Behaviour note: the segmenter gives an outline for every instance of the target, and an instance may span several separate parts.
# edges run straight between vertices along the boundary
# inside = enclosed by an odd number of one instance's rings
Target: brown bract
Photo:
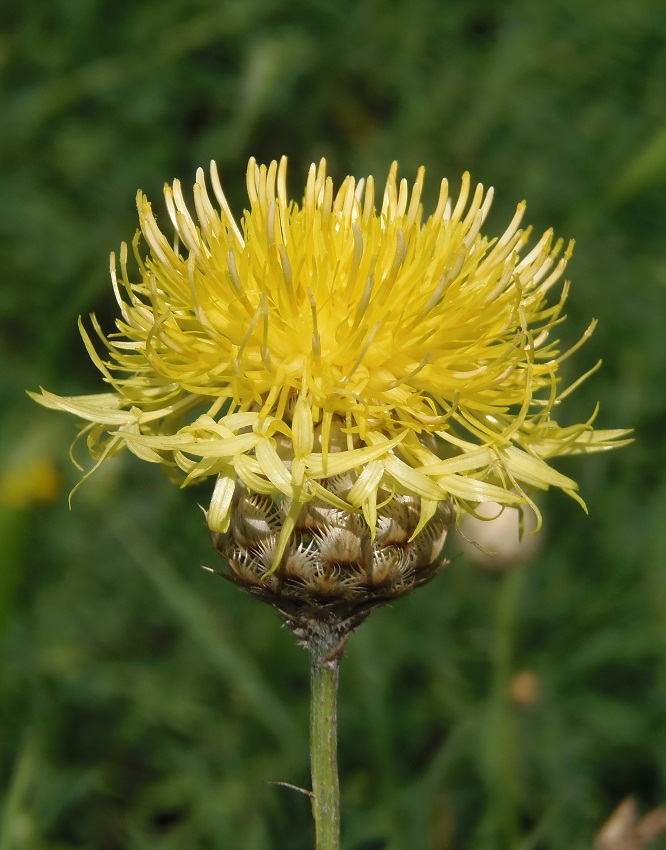
[[[290,508],[289,502],[250,492],[243,484],[238,484],[233,498],[232,519],[228,532],[211,532],[214,545],[229,565],[220,574],[275,607],[289,628],[304,642],[321,633],[336,635],[335,644],[340,650],[347,636],[378,606],[404,595],[432,579],[447,562],[442,553],[447,534],[454,518],[452,504],[442,502],[424,530],[414,537],[420,518],[420,501],[412,496],[381,493],[374,538],[362,515],[332,507],[324,500],[314,499],[302,506],[289,544],[275,569],[274,558],[281,530]],[[326,481],[327,489],[336,496],[343,497],[353,484],[350,476],[340,476]]]

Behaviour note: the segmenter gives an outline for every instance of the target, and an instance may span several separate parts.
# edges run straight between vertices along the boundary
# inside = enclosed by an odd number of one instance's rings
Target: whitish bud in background
[[[497,502],[480,503],[476,509],[477,516],[468,513],[463,516],[457,539],[466,557],[474,564],[493,571],[502,571],[535,555],[543,543],[544,535],[543,530],[537,531],[537,518],[533,510],[528,506],[517,508],[507,506],[503,508]]]

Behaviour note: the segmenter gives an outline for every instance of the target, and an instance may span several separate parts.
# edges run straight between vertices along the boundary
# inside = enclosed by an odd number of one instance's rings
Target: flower
[[[108,354],[103,360],[80,321],[82,340],[109,387],[108,393],[63,398],[44,390],[34,398],[45,406],[74,414],[86,422],[81,432],[97,465],[125,448],[178,474],[184,486],[209,477],[216,479],[207,521],[215,534],[228,532],[239,489],[282,502],[283,512],[278,540],[271,553],[273,569],[283,556],[304,504],[314,502],[361,517],[374,540],[382,505],[393,493],[419,505],[418,519],[410,528],[410,541],[417,538],[444,502],[466,510],[488,500],[505,505],[532,503],[528,489],[558,487],[581,502],[575,481],[548,466],[550,457],[599,451],[625,443],[626,430],[594,430],[594,415],[582,424],[561,428],[553,418],[556,407],[582,379],[562,391],[558,367],[593,332],[593,322],[577,345],[561,353],[552,334],[561,320],[569,283],[549,302],[573,249],[548,231],[529,248],[530,229],[522,229],[523,202],[499,239],[481,235],[493,196],[464,175],[458,198],[453,202],[443,179],[435,211],[424,221],[421,200],[425,169],[420,168],[411,190],[393,163],[377,209],[374,180],[347,177],[336,192],[323,160],[310,168],[301,206],[287,198],[286,157],[265,167],[250,159],[246,176],[250,204],[238,226],[232,215],[213,162],[209,171],[215,207],[200,168],[194,186],[194,213],[188,206],[178,180],[163,190],[175,242],[162,233],[147,197],[138,193],[139,230],[132,244],[139,277],[129,272],[127,244],[111,262],[111,277],[121,316],[107,337],[93,315],[92,325]],[[325,482],[347,476],[348,486],[341,491]]]
[[[12,457],[12,464],[7,469],[0,469],[0,508],[7,507],[14,509],[27,509],[35,503],[54,501],[59,493],[61,481],[57,470],[52,460],[47,454],[35,453],[30,457],[21,457],[18,462]]]

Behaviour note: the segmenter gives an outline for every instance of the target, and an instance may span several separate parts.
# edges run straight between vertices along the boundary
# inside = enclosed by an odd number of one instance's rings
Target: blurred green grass
[[[177,491],[155,470],[123,456],[102,469],[67,506],[67,494],[78,478],[66,455],[74,424],[33,406],[23,392],[42,384],[59,393],[92,392],[100,385],[76,332],[75,316],[95,310],[108,328],[114,316],[106,256],[135,230],[134,193],[140,187],[157,201],[163,182],[178,176],[188,185],[197,166],[216,158],[235,210],[242,210],[246,158],[290,157],[291,186],[297,191],[309,162],[325,154],[334,175],[374,173],[379,180],[395,157],[408,178],[423,162],[432,199],[441,175],[455,183],[464,169],[498,191],[488,228],[499,232],[518,201],[528,199],[528,221],[577,240],[564,342],[572,343],[594,315],[599,330],[575,359],[580,372],[602,357],[605,368],[568,400],[563,419],[579,422],[601,400],[600,427],[635,427],[636,444],[615,454],[560,464],[580,481],[590,517],[558,495],[545,499],[548,544],[532,563],[502,578],[457,559],[432,586],[373,617],[350,643],[342,673],[341,760],[346,850],[575,850],[590,847],[593,833],[623,797],[633,792],[644,810],[666,800],[666,461],[664,375],[666,371],[666,11],[660,0],[505,2],[238,0],[114,0],[31,0],[0,9],[1,110],[0,283],[0,565],[0,787],[4,788],[0,850],[190,850],[303,850],[312,846],[308,799],[267,781],[307,784],[307,658],[268,611],[198,568],[215,562],[197,504],[206,493]],[[539,686],[529,705],[510,700],[510,683],[527,669]]]

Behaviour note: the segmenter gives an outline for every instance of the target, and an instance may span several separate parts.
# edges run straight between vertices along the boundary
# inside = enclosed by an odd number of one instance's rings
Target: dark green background
[[[499,234],[522,198],[538,234],[548,227],[577,240],[564,342],[572,344],[593,316],[601,321],[595,336],[565,369],[568,380],[603,358],[603,370],[566,402],[561,424],[583,420],[600,399],[599,427],[635,427],[636,443],[619,452],[557,464],[578,479],[591,516],[557,492],[544,499],[548,538],[539,558],[502,578],[457,559],[432,585],[373,617],[351,642],[343,667],[340,718],[345,850],[575,850],[590,847],[593,833],[626,794],[636,794],[643,811],[666,799],[666,462],[664,376],[666,365],[666,10],[662,0],[508,0],[501,2],[238,0],[28,0],[3,6],[0,63],[2,78],[0,224],[1,239],[0,602],[0,787],[5,788],[0,850],[304,850],[312,845],[308,798],[266,780],[307,785],[307,658],[270,612],[198,567],[215,563],[197,502],[207,502],[207,488],[181,493],[157,469],[124,455],[100,470],[66,507],[77,474],[66,459],[74,422],[32,405],[23,390],[41,385],[61,394],[98,391],[102,386],[77,334],[76,316],[94,310],[108,328],[114,315],[106,257],[136,230],[134,194],[141,187],[157,202],[165,179],[193,183],[195,168],[216,158],[235,211],[243,209],[245,161],[290,156],[290,191],[299,195],[309,161],[325,155],[335,178],[373,173],[380,183],[394,157],[410,180],[421,162],[427,167],[427,202],[445,174],[456,188],[463,170],[497,190],[487,232]],[[508,697],[511,677],[528,668],[539,683],[536,702],[520,708]],[[39,472],[56,469],[60,482],[53,499],[40,501]]]

